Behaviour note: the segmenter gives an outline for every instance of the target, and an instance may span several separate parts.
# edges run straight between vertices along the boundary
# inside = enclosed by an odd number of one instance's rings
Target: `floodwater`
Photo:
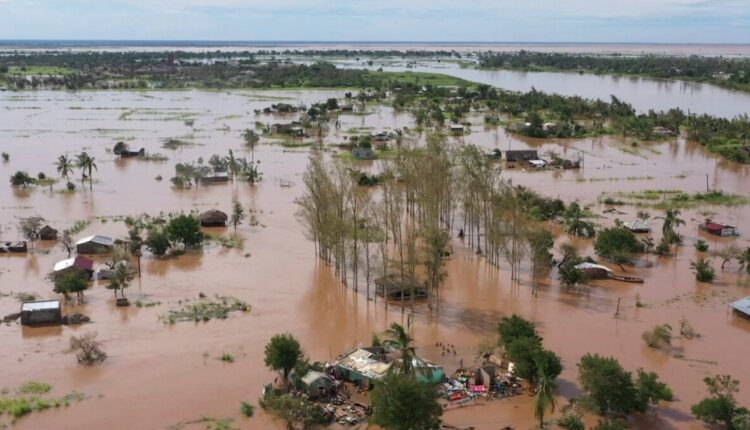
[[[80,185],[75,193],[60,192],[64,184],[58,183],[51,194],[46,188],[15,189],[0,183],[0,239],[18,240],[17,218],[40,214],[61,231],[82,218],[92,222],[78,237],[96,233],[124,237],[126,229],[115,217],[217,208],[229,213],[233,199],[256,211],[260,226],[239,226],[245,249],[226,250],[211,245],[202,252],[168,259],[142,258],[143,275],[126,292],[131,300],[161,302],[156,307],[118,309],[101,282],[86,292],[86,304],[66,307],[92,316],[93,324],[77,327],[29,328],[14,324],[0,326],[0,387],[13,388],[32,379],[53,384],[55,396],[77,389],[89,398],[64,409],[35,413],[19,420],[14,429],[57,428],[161,429],[207,416],[235,418],[237,428],[283,428],[257,408],[255,418],[240,417],[239,401],[257,402],[262,386],[276,376],[263,366],[263,347],[274,333],[293,332],[312,360],[327,360],[364,342],[393,322],[405,323],[407,317],[394,305],[387,310],[337,281],[331,270],[319,263],[294,216],[294,199],[302,193],[301,180],[308,156],[308,149],[287,150],[264,140],[255,153],[265,177],[260,185],[230,184],[175,191],[169,182],[175,163],[243,150],[240,131],[257,121],[276,122],[272,116],[255,116],[252,111],[282,100],[307,104],[343,94],[336,91],[244,91],[40,92],[0,93],[0,148],[11,155],[9,163],[0,162],[0,177],[7,178],[17,170],[53,175],[57,156],[86,150],[98,160],[92,188]],[[730,315],[726,304],[747,294],[747,280],[731,262],[712,285],[696,284],[688,265],[696,257],[692,243],[701,237],[714,249],[733,244],[749,246],[748,237],[719,239],[702,235],[695,227],[709,209],[715,218],[750,233],[750,207],[683,210],[685,245],[671,258],[648,257],[654,267],[627,270],[646,279],[643,285],[598,281],[574,293],[560,289],[554,272],[534,298],[526,265],[520,283],[511,283],[508,267],[493,268],[455,239],[439,310],[431,312],[421,305],[414,312],[417,353],[445,366],[450,373],[463,358],[465,364],[473,362],[480,341],[495,334],[496,322],[514,312],[538,323],[547,347],[562,356],[565,369],[559,381],[560,404],[581,393],[576,385],[576,363],[586,352],[615,355],[629,371],[641,367],[656,371],[676,392],[676,400],[631,425],[637,428],[702,429],[689,415],[689,406],[704,396],[703,377],[729,372],[741,381],[740,399],[750,399],[749,322]],[[547,195],[591,205],[601,226],[613,225],[615,217],[632,220],[636,208],[618,207],[624,214],[605,214],[595,201],[601,192],[669,188],[692,192],[705,191],[707,175],[711,187],[748,196],[750,168],[717,158],[691,142],[675,141],[636,146],[620,139],[608,138],[571,141],[519,139],[498,128],[485,128],[477,117],[470,136],[451,138],[456,145],[471,143],[487,148],[553,150],[570,158],[582,155],[585,167],[578,171],[547,171],[505,170],[503,176]],[[59,247],[41,243],[27,256],[0,255],[0,293],[28,292],[52,299],[52,284],[45,279],[55,262],[67,256]],[[493,430],[508,424],[527,429],[535,424],[530,397],[525,396],[447,412],[445,423]],[[252,313],[200,324],[182,323],[166,327],[157,316],[200,293],[233,295],[252,305]],[[378,131],[414,125],[408,115],[394,113],[390,108],[373,106],[370,116],[341,115],[341,132],[331,131],[326,143],[342,142],[344,130],[361,127]],[[677,328],[683,315],[702,336],[694,340],[675,339],[671,355],[644,347],[641,332],[663,322]],[[65,350],[69,336],[96,330],[110,358],[100,367],[81,368]],[[119,140],[169,156],[167,163],[116,159],[108,150]],[[184,138],[196,144],[173,151],[160,148],[162,138]],[[19,303],[12,297],[1,297],[0,315],[18,311]],[[454,343],[458,356],[443,357],[434,342]],[[583,254],[592,254],[591,241],[575,240]],[[226,352],[236,355],[236,363],[226,364],[215,358]],[[646,307],[634,306],[637,293]],[[194,131],[183,122],[195,118]],[[659,221],[652,221],[658,242]],[[620,318],[613,318],[619,298]],[[557,245],[570,239],[560,234]]]
[[[468,67],[463,68],[454,63],[419,62],[407,68],[405,64],[391,61],[377,62],[371,66],[365,63],[346,62],[340,63],[349,67],[377,69],[381,67],[386,71],[402,72],[406,71],[440,73],[513,91],[527,92],[534,89],[544,92],[610,101],[611,95],[629,103],[640,113],[646,113],[650,110],[665,111],[674,108],[681,108],[685,113],[707,114],[729,118],[750,114],[750,93],[728,89],[711,84],[674,80],[664,80],[631,76],[584,74],[565,72],[534,72],[503,70],[485,70]]]

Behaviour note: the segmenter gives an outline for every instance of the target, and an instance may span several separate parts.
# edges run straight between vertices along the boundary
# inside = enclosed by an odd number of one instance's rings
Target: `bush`
[[[240,409],[242,414],[247,417],[252,417],[254,414],[254,406],[248,402],[242,401],[241,404]]]
[[[567,430],[585,430],[585,426],[581,416],[577,414],[565,413],[561,418],[557,420],[557,426]]]
[[[2,152],[1,157],[2,155],[2,160],[5,162],[9,161],[10,157],[8,153],[6,152]]]
[[[79,364],[88,365],[94,365],[99,364],[106,360],[107,356],[103,350],[100,342],[96,341],[97,334],[94,331],[83,335],[79,337],[71,336],[69,348],[67,352],[75,352]]]
[[[616,227],[601,230],[596,238],[594,245],[595,252],[601,257],[619,263],[630,263],[634,258],[633,254],[643,252],[644,248],[644,244],[636,238],[632,232],[623,228]]]
[[[662,324],[656,326],[651,330],[644,331],[642,335],[643,339],[649,347],[659,349],[665,349],[671,346],[672,329],[669,324]]]
[[[310,401],[304,398],[296,397],[290,394],[282,394],[274,390],[272,390],[263,397],[259,403],[262,408],[279,417],[287,424],[287,428],[295,428],[295,424],[300,424],[304,428],[310,428],[316,426],[323,426],[328,424],[332,421],[333,417],[325,412],[321,406]]]
[[[696,250],[700,252],[704,252],[708,251],[709,247],[708,243],[701,239],[699,239],[699,240],[695,242],[694,246]]]
[[[382,382],[376,385],[372,394],[372,405],[373,409],[372,422],[386,429],[403,430],[420,429],[427,430],[440,428],[443,409],[437,399],[437,395],[432,386],[419,382],[413,375],[389,373]]]
[[[694,273],[697,281],[701,282],[705,282],[709,283],[713,281],[715,277],[715,269],[712,267],[711,262],[702,257],[695,262],[691,262],[690,266]]]
[[[171,243],[179,243],[186,247],[197,247],[201,245],[205,239],[205,237],[201,230],[200,222],[196,216],[192,214],[182,214],[170,219],[165,230]]]
[[[27,172],[23,171],[18,171],[10,177],[10,181],[12,186],[19,186],[25,188],[26,186],[31,185],[35,183],[35,181]]]
[[[147,238],[144,243],[147,248],[152,253],[157,256],[163,256],[167,251],[171,245],[169,238],[167,234],[162,228],[153,227],[149,229]]]

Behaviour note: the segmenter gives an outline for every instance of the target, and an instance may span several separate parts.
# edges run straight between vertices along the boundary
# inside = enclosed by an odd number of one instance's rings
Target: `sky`
[[[750,43],[750,0],[393,0],[0,0],[0,39],[174,40],[323,41],[565,42],[700,43]]]

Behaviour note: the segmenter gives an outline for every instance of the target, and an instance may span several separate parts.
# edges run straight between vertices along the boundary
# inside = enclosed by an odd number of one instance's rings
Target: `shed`
[[[73,258],[69,258],[56,263],[53,269],[53,274],[55,276],[75,270],[85,272],[90,278],[93,273],[93,268],[94,262],[88,258],[80,255]]]
[[[539,159],[538,154],[536,150],[509,150],[505,152],[506,161],[511,162],[522,161],[535,160]]]
[[[206,227],[224,227],[228,219],[227,214],[221,211],[215,209],[211,209],[207,211],[200,214],[199,219],[201,226]]]
[[[460,135],[464,134],[465,130],[464,126],[460,124],[454,124],[450,126],[450,130],[452,134],[456,135]]]
[[[634,233],[647,233],[651,232],[651,228],[645,220],[641,219],[637,219],[624,224],[624,227]]]
[[[535,159],[537,160],[530,160],[528,161],[529,167],[539,169],[543,168],[547,165],[547,161],[541,160]]]
[[[59,300],[47,300],[45,301],[35,301],[23,303],[21,307],[21,323],[25,325],[58,324],[61,323],[62,317],[60,302]]]
[[[114,240],[110,237],[99,235],[93,235],[80,239],[76,244],[76,249],[78,254],[97,254],[110,252],[112,247],[114,244]]]
[[[731,303],[730,306],[736,314],[746,318],[750,319],[750,296],[743,298]]]
[[[137,151],[133,151],[125,150],[121,151],[118,155],[122,158],[128,158],[141,157],[145,156],[145,148],[141,148]]]
[[[48,225],[46,225],[40,229],[39,234],[40,240],[47,241],[55,241],[57,240],[58,232],[57,230]]]
[[[201,184],[217,184],[229,182],[230,179],[228,174],[225,172],[217,172],[210,176],[206,176],[200,179]]]
[[[718,236],[726,237],[735,236],[739,236],[740,234],[739,230],[733,226],[716,223],[709,220],[704,223],[699,225],[699,229],[711,234]]]
[[[427,291],[424,283],[420,282],[416,279],[411,278],[409,275],[405,275],[403,279],[398,273],[389,273],[387,276],[378,278],[374,280],[376,287],[376,293],[381,296],[386,296],[393,299],[405,298],[410,298],[413,290],[415,298],[427,297]]]
[[[301,378],[308,396],[312,399],[325,398],[329,396],[333,388],[333,379],[327,375],[318,371],[310,370],[305,376]]]

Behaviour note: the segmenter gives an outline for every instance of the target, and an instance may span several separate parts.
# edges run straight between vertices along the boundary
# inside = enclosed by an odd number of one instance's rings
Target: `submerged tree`
[[[87,178],[87,176],[90,181],[92,178],[92,170],[98,170],[94,157],[92,157],[84,151],[76,157],[76,166],[81,170],[82,176],[82,180]]]
[[[239,202],[234,202],[231,216],[230,221],[236,231],[237,225],[241,224],[246,217],[244,210],[242,206]]]
[[[30,242],[32,249],[35,241],[39,240],[40,236],[40,232],[42,227],[45,220],[39,216],[34,216],[30,217],[22,218],[19,223],[19,229],[22,235],[26,240]]]
[[[290,371],[298,364],[299,360],[303,358],[303,353],[300,344],[292,335],[287,333],[287,334],[274,335],[265,347],[265,363],[271,370],[281,371],[285,381],[287,379]]]
[[[736,425],[738,424],[742,425],[747,419],[748,409],[738,405],[735,396],[739,391],[739,381],[735,379],[730,375],[714,375],[716,376],[703,378],[710,395],[691,407],[692,413],[699,419],[710,424],[720,423],[730,430],[739,430],[742,428]]]

